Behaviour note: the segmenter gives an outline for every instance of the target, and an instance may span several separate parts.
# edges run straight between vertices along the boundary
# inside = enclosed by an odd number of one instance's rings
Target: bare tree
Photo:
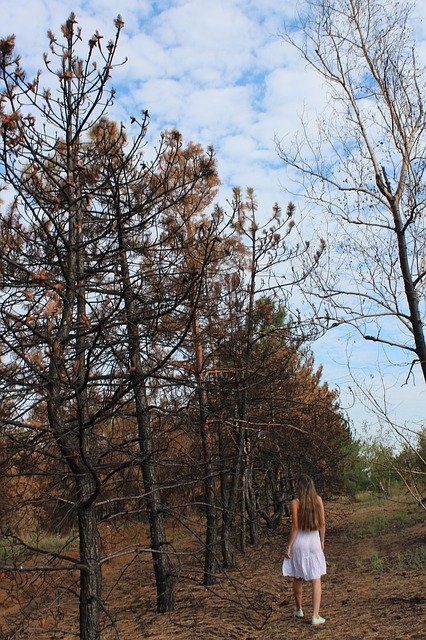
[[[397,348],[410,355],[411,367],[418,362],[426,380],[426,348],[424,328],[425,283],[426,277],[424,210],[425,206],[424,163],[425,150],[424,71],[418,64],[410,29],[411,3],[379,0],[308,0],[305,15],[300,16],[299,30],[287,30],[282,37],[298,49],[307,63],[322,77],[330,97],[328,108],[318,123],[317,136],[308,122],[302,122],[302,136],[289,148],[278,142],[278,152],[286,164],[296,169],[301,179],[304,195],[314,203],[324,216],[323,227],[330,223],[332,239],[329,248],[335,256],[313,273],[309,293],[318,318],[326,328],[343,323],[353,324],[365,339]],[[324,222],[327,214],[331,214],[331,222]]]

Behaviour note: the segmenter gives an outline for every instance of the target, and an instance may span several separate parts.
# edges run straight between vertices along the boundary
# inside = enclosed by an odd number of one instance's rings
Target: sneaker
[[[303,618],[304,616],[304,614],[302,608],[299,608],[294,610],[294,617],[297,618]]]
[[[320,625],[324,623],[325,623],[326,619],[322,617],[318,615],[319,616],[313,616],[311,621],[312,625]]]

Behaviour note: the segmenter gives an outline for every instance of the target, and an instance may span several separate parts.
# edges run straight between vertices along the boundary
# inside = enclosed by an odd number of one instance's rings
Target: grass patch
[[[369,537],[379,536],[384,532],[394,530],[413,525],[422,520],[421,514],[417,511],[403,510],[405,511],[391,512],[387,513],[383,512],[371,514],[362,521],[352,526],[350,530],[345,532],[342,537],[347,541]]]
[[[373,571],[382,572],[391,571],[395,569],[401,570],[406,569],[424,569],[426,566],[426,545],[422,545],[422,546],[410,549],[397,554],[395,558],[391,558],[386,556],[380,556],[377,551],[373,551],[370,557],[370,566]]]
[[[263,628],[268,633],[268,637],[273,638],[282,639],[283,637],[283,625],[281,624],[272,624],[274,625],[269,625]]]
[[[0,561],[4,563],[22,563],[29,558],[37,553],[34,549],[40,548],[44,551],[49,551],[55,553],[68,548],[76,541],[77,537],[75,530],[63,535],[54,534],[37,529],[23,538],[22,542],[16,540],[11,537],[4,537],[0,538]]]
[[[25,539],[26,543],[32,546],[38,547],[45,550],[50,550],[55,552],[69,547],[71,545],[78,539],[78,535],[76,531],[72,530],[65,534],[56,534],[37,530],[39,531],[34,532],[32,536]]]
[[[398,554],[396,560],[396,564],[397,568],[401,569],[406,568],[418,569],[422,569],[426,568],[426,544],[421,546],[413,549],[407,550],[403,552]]]
[[[356,509],[360,509],[368,507],[378,507],[382,508],[385,505],[399,504],[403,508],[416,508],[417,504],[410,495],[408,495],[396,487],[390,494],[378,493],[371,491],[359,492],[354,496],[345,498]]]
[[[373,571],[382,571],[385,569],[386,563],[386,558],[384,557],[380,557],[377,551],[374,551],[371,556],[370,561],[371,567]]]
[[[364,507],[379,506],[383,505],[384,497],[376,494],[372,492],[363,492],[361,493],[357,493],[355,497],[352,501],[355,506]]]
[[[17,543],[6,537],[2,537],[4,538],[0,538],[0,562],[7,564],[18,564],[23,562],[29,555],[28,550],[26,550],[25,546]]]

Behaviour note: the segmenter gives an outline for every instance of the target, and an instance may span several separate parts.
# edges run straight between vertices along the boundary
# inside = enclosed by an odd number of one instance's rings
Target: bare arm
[[[321,516],[321,520],[322,524],[320,528],[319,529],[319,533],[321,542],[321,546],[324,551],[325,533],[325,516],[324,505],[322,499],[318,496],[320,506]]]
[[[298,510],[299,504],[298,500],[294,499],[290,503],[291,509],[291,519],[292,523],[290,535],[287,547],[285,554],[284,554],[286,558],[291,559],[291,550],[298,531]]]

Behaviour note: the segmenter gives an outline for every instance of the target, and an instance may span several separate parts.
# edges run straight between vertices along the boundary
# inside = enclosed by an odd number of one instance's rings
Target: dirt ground
[[[319,628],[310,626],[311,606],[310,584],[305,584],[305,619],[294,620],[291,581],[281,576],[281,560],[289,524],[286,520],[279,531],[264,533],[260,547],[249,549],[244,556],[238,555],[236,569],[220,575],[218,583],[209,589],[200,584],[200,558],[190,553],[184,531],[175,531],[175,547],[181,564],[177,568],[176,611],[170,614],[155,615],[155,599],[148,557],[121,556],[104,565],[104,585],[110,619],[106,616],[102,640],[124,639],[132,640],[289,640],[319,637],[323,640],[422,640],[426,639],[425,529],[421,511],[390,501],[367,500],[356,502],[337,500],[326,504],[328,524],[326,540],[327,574],[323,580],[322,614],[327,622]],[[60,589],[57,578],[51,578],[41,586],[33,583],[34,599],[26,607],[28,624],[21,624],[16,605],[9,606],[4,574],[0,588],[0,640],[69,640],[76,637],[77,604],[67,592]],[[134,525],[119,531],[110,531],[111,544],[119,534],[123,543],[141,542],[142,533]],[[30,591],[28,580],[22,587],[27,595]],[[105,537],[106,552],[109,536]]]

